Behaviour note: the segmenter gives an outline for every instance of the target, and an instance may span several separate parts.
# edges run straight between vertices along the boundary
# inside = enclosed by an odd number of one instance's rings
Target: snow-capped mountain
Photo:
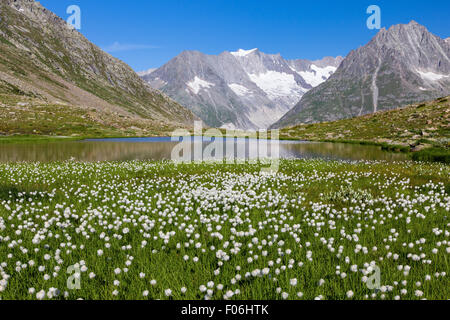
[[[197,51],[185,51],[160,68],[142,76],[151,86],[162,91],[178,102],[190,109],[208,125],[215,127],[246,129],[264,129],[280,119],[285,114],[299,101],[304,94],[327,79],[337,68],[343,59],[342,57],[333,58],[328,57],[318,61],[298,60],[285,60],[279,55],[265,54],[257,49],[247,50],[240,50],[233,52],[224,52],[218,55],[207,55]]]
[[[424,26],[413,21],[408,24],[393,25],[389,30],[383,29],[366,45],[350,53],[341,64],[338,70],[324,83],[305,94],[299,103],[277,123],[273,127],[285,127],[303,123],[330,121],[358,116],[401,107],[408,104],[430,100],[450,94],[450,42],[449,37],[445,40],[429,32]]]

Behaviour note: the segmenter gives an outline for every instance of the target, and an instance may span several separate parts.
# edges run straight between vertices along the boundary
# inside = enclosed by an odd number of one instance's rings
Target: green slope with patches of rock
[[[385,145],[386,147],[397,146],[406,150],[417,151],[429,148],[438,148],[450,152],[450,96],[425,103],[417,104],[402,108],[344,120],[312,124],[307,124],[281,129],[281,137],[285,139],[298,139],[316,141],[353,142]]]

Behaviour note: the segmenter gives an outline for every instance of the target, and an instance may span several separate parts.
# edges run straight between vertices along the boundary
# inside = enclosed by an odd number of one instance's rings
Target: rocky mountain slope
[[[246,129],[253,129],[266,128],[279,119],[295,105],[305,93],[326,80],[337,68],[342,60],[342,57],[334,58],[329,57],[319,61],[297,60],[285,60],[279,54],[275,55],[265,54],[257,49],[232,52],[224,52],[219,55],[207,55],[197,51],[185,51],[160,68],[142,76],[151,86],[162,91],[179,103],[189,108],[207,124],[216,127]]]
[[[33,0],[1,0],[0,5],[0,90],[4,107],[8,101],[5,97],[13,94],[15,102],[16,96],[37,99],[42,104],[71,106],[97,112],[97,118],[113,117],[124,122],[146,120],[146,126],[157,128],[163,126],[178,126],[191,124],[195,117],[191,112],[147,84],[126,64],[106,53],[90,42],[82,35],[68,26],[66,22]]]
[[[278,122],[271,127],[275,128],[291,126],[296,124],[321,122],[354,117],[386,110],[395,109],[407,104],[430,100],[450,94],[450,42],[430,33],[424,26],[413,21],[406,25],[393,25],[389,30],[383,29],[365,46],[351,52],[341,64],[337,71],[324,83],[304,95],[299,103]]]

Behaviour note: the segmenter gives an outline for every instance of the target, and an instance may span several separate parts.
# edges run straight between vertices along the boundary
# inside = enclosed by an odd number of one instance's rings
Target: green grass
[[[418,161],[433,161],[437,162],[450,163],[450,151],[446,149],[434,148],[430,149],[426,149],[413,154],[412,155],[412,159]]]
[[[111,112],[100,110],[77,107],[69,104],[62,104],[49,103],[41,99],[8,93],[0,93],[0,142],[41,141],[57,140],[61,137],[69,137],[73,139],[119,137],[162,136],[170,135],[175,128],[176,124],[156,123],[152,120],[119,115]]]
[[[61,136],[59,137],[51,136],[29,135],[22,135],[18,136],[11,136],[1,137],[0,135],[0,144],[13,143],[11,144],[24,143],[44,143],[60,141],[73,141],[82,140],[78,137],[67,137]]]
[[[347,293],[354,292],[352,299],[394,299],[397,295],[403,299],[450,299],[448,221],[450,197],[449,165],[434,163],[337,162],[288,160],[282,161],[277,175],[262,175],[258,164],[175,164],[166,162],[60,163],[38,164],[0,164],[0,275],[8,279],[0,284],[0,299],[36,299],[36,292],[57,288],[60,292],[59,299],[168,299],[164,290],[172,289],[171,299],[204,299],[206,292],[201,292],[200,287],[214,281],[211,299],[223,299],[226,292],[240,290],[232,299],[282,299],[282,292],[287,293],[289,299],[298,299],[297,292],[303,293],[302,299],[348,299]],[[376,263],[381,272],[381,291],[370,290],[362,280],[370,262]],[[66,269],[78,263],[88,269],[81,273],[81,290],[68,290]],[[266,269],[268,274],[257,274],[256,270]],[[297,286],[290,285],[291,279],[297,279]],[[38,266],[44,266],[46,270],[39,272]],[[185,294],[180,293],[183,286],[187,289]],[[121,268],[120,275],[113,271]],[[117,287],[114,280],[121,281]]]

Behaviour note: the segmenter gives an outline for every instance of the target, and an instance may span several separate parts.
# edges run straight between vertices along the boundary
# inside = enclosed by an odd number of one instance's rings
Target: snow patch
[[[248,55],[249,54],[258,50],[256,47],[255,49],[247,50],[239,49],[239,50],[235,52],[231,52],[231,54],[237,57],[243,57]]]
[[[417,70],[416,70],[418,74],[422,77],[423,80],[430,81],[437,81],[450,76],[448,75],[439,74],[432,72],[424,72]]]
[[[203,89],[208,89],[215,86],[214,84],[201,79],[200,78],[196,76],[193,80],[187,83],[186,83],[189,88],[196,94],[197,94]]]
[[[327,80],[337,69],[336,67],[330,66],[329,66],[322,68],[315,65],[311,65],[311,69],[314,71],[305,71],[297,72],[304,78],[305,82],[309,84],[313,87],[315,87],[321,84]]]
[[[235,84],[233,83],[228,85],[233,92],[237,95],[243,97],[241,96],[246,96],[252,93],[253,92],[244,86],[237,84]]]
[[[276,99],[288,97],[300,97],[307,90],[298,85],[296,81],[293,74],[282,73],[274,71],[267,71],[266,73],[256,74],[249,74],[250,79],[261,89],[267,94],[270,99]]]

